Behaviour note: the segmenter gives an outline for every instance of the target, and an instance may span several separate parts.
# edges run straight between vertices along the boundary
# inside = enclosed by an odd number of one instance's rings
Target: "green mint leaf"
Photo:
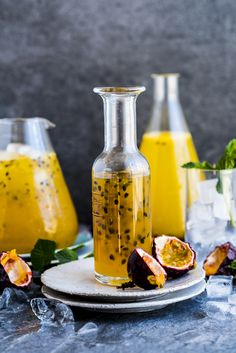
[[[45,267],[49,265],[53,259],[56,247],[56,243],[54,241],[43,239],[38,239],[38,240],[35,245],[31,252],[31,259],[32,265],[34,270],[41,272],[43,271]]]
[[[225,149],[225,153],[233,159],[236,159],[236,139],[231,139],[233,140],[230,140]]]
[[[79,244],[74,247],[72,247],[74,248],[70,250],[75,250],[73,251],[78,250],[82,248],[85,247],[85,244],[83,243],[81,243]]]
[[[236,167],[236,139],[232,139],[226,146],[224,152],[224,153],[219,160],[216,165],[216,167],[218,170],[227,169],[232,169]]]
[[[189,162],[182,165],[183,168],[192,169],[213,170],[218,170],[231,169],[236,168],[236,139],[232,139],[226,146],[224,152],[224,153],[218,161],[214,167],[211,163],[210,163],[206,161],[200,162]]]
[[[190,169],[198,169],[211,170],[215,170],[214,166],[210,163],[206,161],[202,161],[204,162],[189,162],[182,165],[183,168]]]
[[[92,252],[90,253],[85,256],[84,255],[84,259],[94,257],[94,253]]]
[[[73,261],[78,260],[78,254],[76,249],[71,250],[71,249],[66,248],[64,249],[59,251],[55,253],[55,257],[61,264]]]
[[[236,270],[236,260],[233,260],[228,266],[228,268],[230,268],[234,270]]]

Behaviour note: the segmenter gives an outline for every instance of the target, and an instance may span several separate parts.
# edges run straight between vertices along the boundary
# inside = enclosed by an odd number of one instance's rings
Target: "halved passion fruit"
[[[229,242],[228,242],[221,245],[215,247],[215,248],[205,259],[203,267],[205,271],[207,276],[219,274],[226,275],[235,275],[236,271],[230,267],[231,262],[235,260],[236,258],[236,248]]]
[[[30,268],[26,262],[20,257],[17,254],[15,249],[13,249],[13,250],[5,252],[0,253],[0,258],[1,272],[3,272],[2,270],[3,268],[6,275],[7,273],[8,279],[4,274],[3,283],[1,279],[1,284],[2,286],[5,281],[6,284],[8,280],[12,285],[14,285],[18,287],[23,287],[27,286],[31,283],[32,277],[32,272]]]
[[[157,287],[163,287],[167,277],[165,270],[161,266],[153,257],[140,248],[135,248],[129,257],[128,262],[127,268],[130,279],[138,286],[144,289],[153,289]]]
[[[153,255],[165,270],[169,278],[175,278],[180,276],[192,269],[195,267],[196,254],[195,252],[188,243],[186,243],[175,237],[163,235],[162,236],[156,237],[153,242]]]

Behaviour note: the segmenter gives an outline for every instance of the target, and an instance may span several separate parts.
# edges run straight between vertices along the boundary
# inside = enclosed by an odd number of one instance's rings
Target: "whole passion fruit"
[[[231,242],[227,242],[223,244],[215,247],[215,248],[205,259],[203,267],[205,271],[207,276],[214,275],[236,275],[236,270],[230,266],[232,262],[236,260],[236,249]]]
[[[135,248],[129,257],[127,266],[128,274],[131,280],[138,286],[142,288],[147,290],[152,289],[159,287],[159,288],[163,287],[167,277],[165,270],[162,267],[153,257],[140,248]]]
[[[188,243],[186,243],[175,237],[163,235],[162,236],[156,237],[153,242],[153,254],[154,258],[158,261],[165,270],[167,274],[168,278],[176,278],[184,274],[190,270],[194,268],[195,264],[196,256],[195,252]]]

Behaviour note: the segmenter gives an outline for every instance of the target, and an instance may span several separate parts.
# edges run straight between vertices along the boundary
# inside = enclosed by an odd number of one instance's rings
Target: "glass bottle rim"
[[[54,123],[45,118],[41,117],[16,117],[12,118],[0,118],[0,124],[11,125],[15,123],[27,123],[38,122],[43,124],[46,129],[53,128],[56,126]]]
[[[173,77],[179,78],[181,75],[178,73],[153,73],[152,72],[151,77],[155,79],[156,78],[160,77],[167,78],[173,78],[171,77],[175,78]]]
[[[103,95],[109,94],[114,95],[120,95],[120,96],[124,95],[128,95],[132,94],[136,95],[141,93],[145,91],[147,89],[143,86],[127,86],[129,87],[120,86],[116,87],[109,86],[105,87],[95,87],[93,90],[94,93],[97,93]]]

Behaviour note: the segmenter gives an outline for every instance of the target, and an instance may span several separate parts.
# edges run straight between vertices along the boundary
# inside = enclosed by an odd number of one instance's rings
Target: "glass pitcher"
[[[93,217],[94,250],[95,262],[95,276],[97,280],[105,284],[116,285],[128,281],[127,266],[127,261],[130,254],[135,247],[140,247],[150,253],[152,241],[151,226],[150,191],[150,173],[149,166],[146,160],[140,153],[137,147],[136,136],[136,100],[138,95],[146,89],[142,87],[132,87],[128,88],[116,87],[109,88],[95,88],[94,92],[98,93],[103,99],[104,105],[105,129],[105,146],[103,151],[94,162],[92,173]]]
[[[55,152],[52,147],[47,130],[55,125],[43,118],[17,118],[13,119],[0,119],[0,251],[5,251],[15,248],[18,253],[29,253],[39,238],[52,240],[56,242],[58,249],[73,244],[78,231],[78,223],[74,207],[68,190]]]
[[[178,90],[178,74],[162,74],[164,75],[153,74],[154,84],[154,104],[151,119],[147,129],[143,136],[140,149],[149,162],[151,170],[152,212],[153,235],[159,235],[164,234],[176,236],[180,238],[184,238],[185,232],[187,197],[186,171],[180,166],[184,163],[191,161],[198,161],[198,156],[179,101]],[[190,199],[194,198],[194,188],[190,187],[189,194]],[[196,177],[201,177],[198,171]]]

